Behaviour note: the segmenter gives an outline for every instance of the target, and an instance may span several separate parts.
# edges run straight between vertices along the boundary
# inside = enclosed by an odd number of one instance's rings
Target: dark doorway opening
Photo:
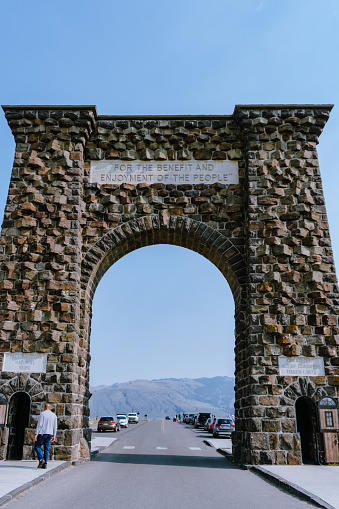
[[[296,410],[297,430],[300,433],[302,461],[305,464],[319,464],[319,458],[317,440],[318,426],[316,408],[315,404],[309,397],[301,397],[297,399],[295,406]]]
[[[28,426],[29,422],[30,408],[30,398],[28,394],[24,392],[17,392],[12,397],[10,401],[8,418],[9,436],[7,455],[7,460],[22,460],[24,442],[25,430]]]

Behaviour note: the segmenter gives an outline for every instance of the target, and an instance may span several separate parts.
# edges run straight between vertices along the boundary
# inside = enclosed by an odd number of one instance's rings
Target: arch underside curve
[[[107,270],[118,260],[125,255],[139,248],[157,244],[169,244],[184,247],[199,253],[213,263],[221,272],[229,283],[234,299],[236,307],[240,307],[241,303],[245,297],[246,266],[242,252],[232,241],[222,233],[203,223],[192,219],[180,216],[171,216],[168,221],[162,221],[158,215],[150,215],[127,222],[107,232],[85,255],[82,263],[81,276],[82,300],[92,302],[96,287]]]

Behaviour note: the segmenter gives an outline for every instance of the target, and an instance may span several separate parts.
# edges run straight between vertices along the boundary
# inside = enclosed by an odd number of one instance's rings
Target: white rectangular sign
[[[324,363],[323,358],[295,357],[290,357],[278,356],[279,370],[279,375],[284,376],[324,376]]]
[[[47,362],[47,354],[31,353],[8,353],[4,353],[3,367],[3,371],[21,373],[31,373],[46,372]]]
[[[138,160],[132,161],[114,160],[112,161],[105,160],[97,162],[91,161],[90,183],[109,184],[117,184],[128,183],[137,185],[139,183],[144,183],[184,184],[212,184],[217,182],[226,185],[239,183],[238,170],[238,161],[223,160],[219,161],[210,160],[200,161],[195,160],[185,161],[180,160],[168,161],[144,161]]]

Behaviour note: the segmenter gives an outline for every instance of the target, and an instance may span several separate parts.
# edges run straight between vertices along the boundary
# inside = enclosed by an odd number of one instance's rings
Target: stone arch
[[[280,399],[280,405],[285,406],[293,406],[298,398],[304,396],[308,397],[317,403],[321,398],[328,395],[325,389],[316,385],[310,378],[304,377],[300,377],[294,382],[289,384],[284,391],[283,395]]]
[[[241,251],[232,241],[219,231],[214,229],[206,224],[184,216],[171,216],[166,222],[159,215],[148,215],[125,223],[109,231],[88,251],[83,259],[81,273],[82,300],[92,301],[96,288],[104,273],[120,258],[131,251],[148,245],[161,244],[172,244],[187,248],[197,252],[213,263],[222,273],[228,282],[232,291],[236,305],[240,304],[243,289],[242,285],[245,281],[246,265]]]
[[[0,302],[1,319],[0,390],[12,393],[23,383],[3,369],[3,353],[47,353],[46,373],[32,373],[46,393],[33,381],[29,391],[35,393],[34,413],[40,413],[40,397],[56,404],[60,429],[56,454],[58,459],[75,460],[79,458],[79,444],[88,425],[88,346],[92,299],[98,283],[105,272],[117,259],[138,248],[158,243],[168,243],[197,251],[219,268],[231,287],[236,307],[236,429],[232,440],[235,460],[253,464],[301,462],[294,442],[294,401],[304,390],[318,399],[325,390],[338,401],[339,374],[338,363],[338,289],[316,148],[318,139],[331,111],[332,105],[238,105],[232,115],[202,116],[98,116],[95,106],[4,106],[6,117],[17,143],[9,193],[2,228]],[[160,164],[183,164],[183,171],[189,171],[167,182],[164,175],[136,177],[126,174],[126,181],[110,179],[105,172],[93,179],[94,166],[113,161],[138,161],[142,164]],[[281,354],[284,358],[303,356],[309,365],[318,357],[324,368],[323,375],[298,382],[280,370],[278,359]],[[234,180],[216,170],[214,184],[201,171],[200,164],[223,160],[236,168]],[[122,135],[127,143],[115,143]]]
[[[0,386],[0,392],[4,394],[10,398],[17,392],[25,392],[30,396],[32,403],[38,403],[44,400],[45,396],[45,392],[40,382],[31,377],[28,374],[22,373],[17,375]]]
[[[166,222],[159,215],[149,215],[125,223],[109,231],[90,248],[83,260],[81,270],[81,316],[80,325],[83,349],[85,350],[81,363],[86,359],[86,375],[85,414],[89,415],[88,403],[90,398],[88,373],[90,360],[89,349],[93,297],[98,284],[105,273],[113,264],[126,254],[139,248],[156,244],[169,244],[187,248],[199,253],[213,263],[221,272],[229,284],[234,298],[235,306],[235,331],[236,381],[238,376],[238,387],[242,386],[240,380],[242,376],[242,361],[244,332],[246,325],[246,264],[242,253],[239,247],[223,233],[201,222],[182,216],[171,216]],[[87,432],[84,436],[89,437]]]
[[[246,264],[240,249],[228,238],[224,234],[201,222],[183,216],[172,216],[166,221],[157,215],[150,215],[127,222],[109,231],[90,248],[83,260],[81,270],[81,319],[80,323],[84,345],[88,344],[90,329],[92,301],[98,284],[105,273],[113,264],[123,256],[136,249],[155,244],[170,244],[188,248],[202,255],[214,264],[224,276],[230,286],[235,301],[235,321],[236,337],[240,337],[245,326],[246,287]]]

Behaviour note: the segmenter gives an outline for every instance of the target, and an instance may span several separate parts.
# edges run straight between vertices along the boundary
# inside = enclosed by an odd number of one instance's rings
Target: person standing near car
[[[49,450],[51,442],[54,442],[55,440],[57,429],[57,418],[55,414],[51,411],[51,406],[49,403],[45,403],[43,408],[44,408],[39,417],[36,430],[35,441],[35,450],[38,457],[39,463],[37,468],[41,468],[46,469],[49,455]],[[44,451],[43,455],[41,448],[43,445]]]

